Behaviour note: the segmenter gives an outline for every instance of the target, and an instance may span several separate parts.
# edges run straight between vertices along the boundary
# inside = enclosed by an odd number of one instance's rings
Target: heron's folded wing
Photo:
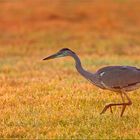
[[[101,80],[105,86],[106,85],[108,87],[113,88],[117,87],[121,88],[137,84],[138,83],[140,83],[140,70],[134,67],[129,67],[117,66],[119,67],[115,66],[117,67],[113,66],[115,67],[106,67],[100,70],[99,72],[101,76]],[[104,74],[101,74],[102,73]]]

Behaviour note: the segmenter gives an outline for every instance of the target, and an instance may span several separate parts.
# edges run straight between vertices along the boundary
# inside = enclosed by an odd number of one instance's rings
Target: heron
[[[68,56],[72,57],[75,61],[75,66],[77,70],[80,74],[94,85],[100,88],[105,90],[109,90],[114,92],[119,93],[122,100],[120,103],[110,103],[106,105],[105,106],[100,114],[106,113],[105,112],[109,109],[113,114],[112,110],[112,107],[117,106],[123,107],[122,108],[120,116],[122,117],[127,106],[133,105],[132,104],[132,102],[128,95],[129,92],[138,89],[140,86],[140,69],[137,68],[132,66],[106,66],[102,68],[101,68],[95,72],[90,72],[84,69],[78,56],[75,52],[68,48],[63,48],[56,53],[44,58],[43,60],[48,60],[56,58],[64,57]]]

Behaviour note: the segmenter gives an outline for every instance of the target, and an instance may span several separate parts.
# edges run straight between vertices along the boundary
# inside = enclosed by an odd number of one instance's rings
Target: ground
[[[81,59],[83,66],[90,71],[93,72],[104,66],[113,65],[130,65],[140,67],[140,28],[140,2],[136,0],[108,0],[104,1],[100,0],[59,0],[55,1],[43,0],[1,0],[0,5],[0,88],[0,138],[36,138],[61,139],[59,138],[80,139],[94,138],[97,139],[140,139],[140,112],[139,97],[140,89],[129,94],[133,104],[131,107],[127,107],[123,117],[120,117],[121,107],[113,107],[113,115],[108,111],[103,115],[99,114],[107,103],[121,101],[121,97],[115,93],[102,90],[92,85],[78,74],[75,68],[73,60],[69,57],[47,61],[42,61],[43,58],[57,51],[62,48],[69,48],[76,52]]]

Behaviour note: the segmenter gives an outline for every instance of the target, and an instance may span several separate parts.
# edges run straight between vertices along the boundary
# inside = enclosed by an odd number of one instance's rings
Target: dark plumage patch
[[[133,86],[139,83],[140,82],[138,82],[134,83],[128,84],[128,86]]]
[[[132,83],[127,85],[127,86],[122,87],[118,86],[112,87],[115,89],[117,89],[126,88],[130,86],[134,86],[139,83],[140,83],[140,82],[135,82],[137,83]]]
[[[66,48],[64,48],[59,51],[70,51],[70,49]]]
[[[119,86],[117,86],[112,88],[116,89],[121,89],[121,87]]]
[[[72,53],[76,53],[74,52],[68,48],[64,48],[60,50],[61,52],[66,51],[71,51]]]

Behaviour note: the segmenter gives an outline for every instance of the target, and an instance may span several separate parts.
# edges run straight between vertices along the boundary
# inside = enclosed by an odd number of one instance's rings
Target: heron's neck
[[[81,62],[79,58],[76,54],[72,54],[71,56],[73,57],[75,61],[75,65],[78,72],[87,79],[91,79],[90,78],[92,74],[92,73],[89,72],[85,70],[82,66]]]

